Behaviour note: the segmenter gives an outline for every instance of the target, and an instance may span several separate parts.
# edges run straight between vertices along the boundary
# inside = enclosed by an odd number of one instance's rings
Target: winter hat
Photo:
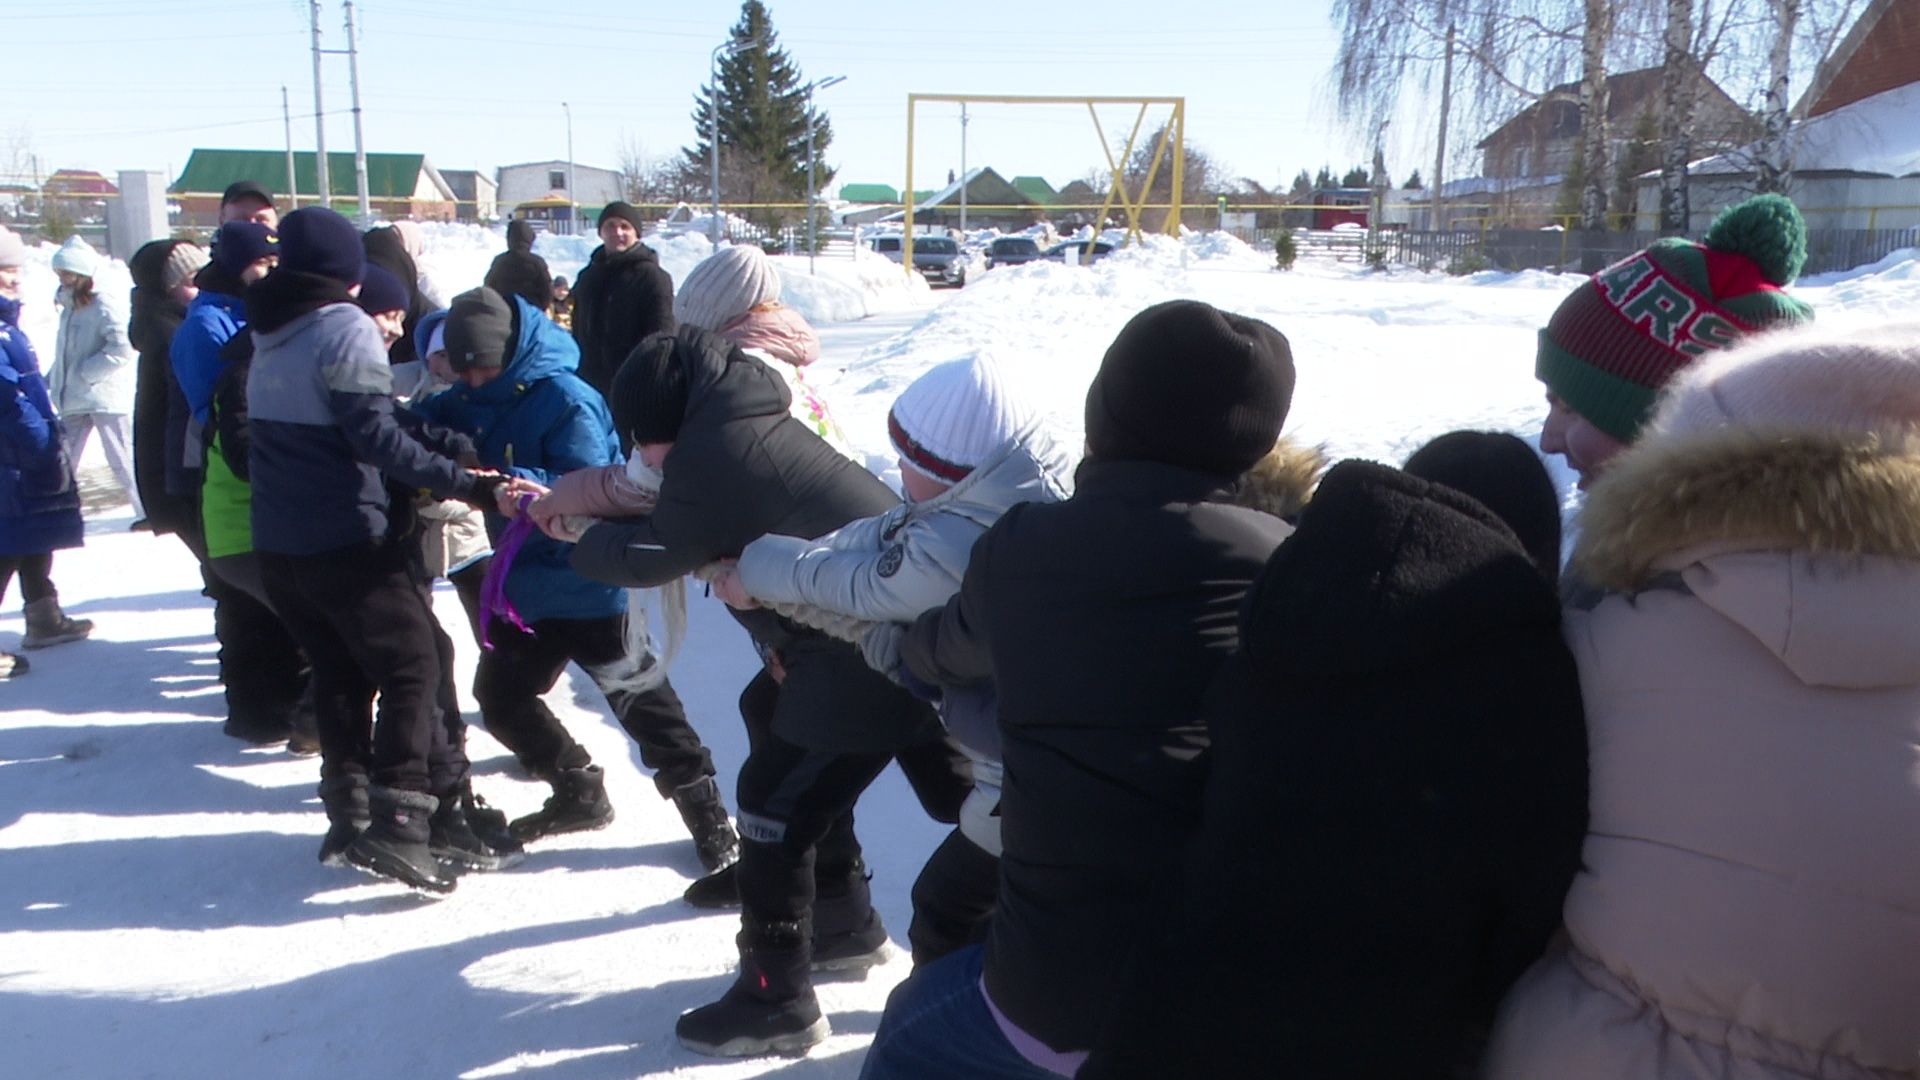
[[[1166,302],[1144,310],[1128,321],[1107,351],[1087,393],[1084,430],[1090,455],[1101,460],[1153,461],[1236,478],[1273,449],[1286,418],[1296,377],[1288,340],[1269,324],[1191,300]]]
[[[506,230],[506,242],[509,251],[531,252],[537,237],[530,223],[522,219],[513,219],[508,224]]]
[[[697,347],[680,333],[660,332],[645,337],[630,353],[614,377],[609,402],[619,431],[637,445],[676,441],[688,404],[688,363],[681,351]]]
[[[404,283],[391,272],[374,263],[367,263],[361,285],[361,291],[356,299],[359,306],[369,314],[408,310],[411,304],[411,297]]]
[[[291,271],[316,274],[332,278],[349,286],[362,283],[366,264],[361,237],[349,220],[326,207],[306,207],[292,212],[282,219],[278,232],[281,267]]]
[[[394,222],[389,226],[401,241],[403,250],[411,257],[417,258],[425,253],[425,236],[419,224],[408,219]]]
[[[761,304],[779,300],[782,287],[780,274],[763,251],[754,246],[736,245],[721,249],[699,263],[686,275],[674,297],[673,306],[676,322],[718,331],[734,319]]]
[[[1756,340],[1697,363],[1673,381],[1649,425],[1650,433],[1665,436],[1693,435],[1730,427],[1775,434],[1798,433],[1876,436],[1881,444],[1897,446],[1920,430],[1920,322],[1848,331],[1809,328]]]
[[[279,254],[279,240],[274,230],[260,223],[249,221],[233,221],[223,224],[215,234],[212,247],[211,261],[227,274],[237,277],[242,270],[261,259]]]
[[[209,254],[195,243],[182,242],[174,245],[167,255],[162,267],[162,283],[165,290],[170,291],[192,280],[210,261]]]
[[[1812,320],[1812,308],[1781,290],[1797,277],[1806,257],[1806,228],[1793,202],[1778,195],[1762,195],[1730,208],[1718,217],[1701,243],[1668,237],[1598,273],[1562,303],[1540,335],[1535,375],[1558,397],[1596,427],[1623,442],[1631,442],[1647,420],[1660,387],[1706,352],[1724,348],[1746,334]]]
[[[435,353],[444,351],[446,347],[445,341],[446,335],[446,317],[434,321],[426,336],[426,347],[419,353],[423,357],[428,357]],[[423,317],[422,323],[427,322]]]
[[[455,297],[444,323],[445,346],[451,366],[458,372],[476,368],[503,368],[511,357],[516,336],[516,309],[512,302],[493,289],[482,286]]]
[[[1030,420],[1032,414],[1007,386],[992,356],[982,353],[931,367],[903,391],[888,414],[888,432],[894,448],[906,465],[932,480],[952,484],[963,479],[998,450]]]
[[[220,204],[222,208],[238,199],[247,198],[257,199],[271,208],[274,204],[274,197],[263,185],[253,180],[240,180],[229,185],[223,193]]]
[[[1408,474],[1452,489],[1479,502],[1511,529],[1536,565],[1550,581],[1558,578],[1561,553],[1561,516],[1557,490],[1533,447],[1511,434],[1475,431],[1455,431],[1432,440],[1409,457],[1402,469]]]
[[[596,219],[596,231],[610,219],[618,219],[626,221],[638,232],[644,231],[644,224],[639,210],[627,202],[615,200],[606,205]]]
[[[24,264],[26,256],[25,246],[17,234],[0,226],[0,267],[18,267]]]
[[[81,237],[76,235],[69,238],[54,254],[51,261],[51,267],[55,272],[63,271],[83,277],[92,278],[96,272],[99,260],[96,251]]]

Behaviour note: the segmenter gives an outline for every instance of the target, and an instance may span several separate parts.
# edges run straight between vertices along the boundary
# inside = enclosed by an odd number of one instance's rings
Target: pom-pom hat
[[[1701,243],[1666,237],[1598,273],[1562,303],[1540,335],[1535,375],[1560,399],[1598,429],[1623,442],[1631,442],[1648,419],[1660,387],[1702,355],[1728,346],[1750,333],[1811,321],[1812,308],[1782,291],[1796,278],[1805,261],[1806,227],[1796,207],[1783,196],[1765,194],[1728,209],[1714,223]]]
[[[931,367],[903,391],[888,415],[888,432],[894,448],[906,466],[935,481],[952,484],[962,480],[997,451],[1027,423],[1032,414],[1009,390],[992,356],[982,353]]]

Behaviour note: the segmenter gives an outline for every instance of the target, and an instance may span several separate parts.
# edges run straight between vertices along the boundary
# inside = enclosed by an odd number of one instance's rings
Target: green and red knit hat
[[[1675,374],[1709,351],[1725,348],[1747,334],[1811,321],[1812,307],[1782,291],[1797,277],[1806,259],[1806,226],[1794,203],[1780,195],[1762,195],[1727,209],[1715,221],[1700,244],[1668,237],[1598,273],[1562,303],[1541,333],[1535,374],[1561,400],[1596,427],[1624,443],[1632,441],[1651,414],[1658,392]]]

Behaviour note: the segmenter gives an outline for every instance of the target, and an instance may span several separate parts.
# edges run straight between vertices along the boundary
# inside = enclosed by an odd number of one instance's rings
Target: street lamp
[[[808,167],[807,184],[807,240],[810,276],[814,273],[814,260],[817,247],[816,237],[815,199],[817,188],[815,180],[815,133],[817,125],[817,116],[813,108],[813,95],[815,91],[825,89],[845,81],[845,76],[833,76],[817,80],[806,86],[808,120],[807,125],[807,163]]]
[[[574,159],[570,104],[563,100],[562,106],[566,116],[567,148],[567,180],[569,205],[568,236],[577,233],[580,217],[575,180]]]
[[[711,76],[710,95],[711,124],[710,129],[711,197],[710,243],[717,249],[720,236],[720,211],[719,118],[720,96],[718,62],[723,57],[731,58],[761,45],[753,38],[726,42],[712,50],[710,65]]]

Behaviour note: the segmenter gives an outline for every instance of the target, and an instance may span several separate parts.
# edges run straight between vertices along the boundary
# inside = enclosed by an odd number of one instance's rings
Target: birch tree
[[[1691,216],[1687,169],[1691,156],[1693,119],[1699,68],[1693,61],[1694,0],[1667,0],[1667,19],[1664,38],[1665,50],[1662,84],[1660,207],[1659,230],[1663,235],[1676,235],[1688,231]]]

